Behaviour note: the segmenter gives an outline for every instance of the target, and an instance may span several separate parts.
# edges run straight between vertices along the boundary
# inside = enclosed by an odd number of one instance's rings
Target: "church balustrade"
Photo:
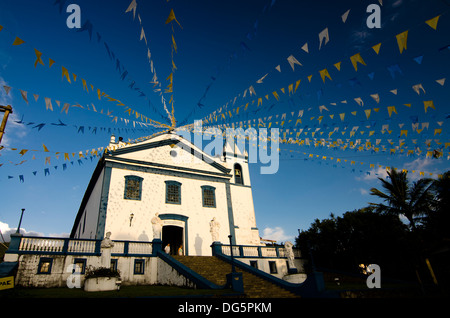
[[[234,245],[233,248],[233,256],[236,258],[287,258],[286,248],[279,246],[256,246]],[[215,251],[227,256],[231,256],[231,252],[230,245],[226,245],[216,244],[215,247],[220,249]],[[301,258],[301,254],[299,249],[293,249],[295,259],[296,258]]]
[[[101,240],[85,239],[60,238],[44,237],[36,237],[17,235],[12,235],[10,246],[6,253],[11,254],[51,254],[55,255],[59,254],[64,255],[84,255],[99,256],[101,253]],[[153,256],[153,247],[151,242],[128,241],[114,241],[114,246],[111,251],[111,254],[115,256]]]

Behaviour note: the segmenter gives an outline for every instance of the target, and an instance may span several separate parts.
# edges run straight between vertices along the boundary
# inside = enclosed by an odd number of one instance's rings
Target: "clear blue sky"
[[[371,187],[379,187],[386,165],[409,170],[412,179],[419,177],[419,171],[432,173],[432,178],[449,169],[448,120],[450,113],[449,45],[450,17],[447,1],[381,1],[381,29],[369,29],[366,24],[368,5],[379,1],[285,1],[281,0],[225,1],[138,1],[135,20],[132,12],[124,13],[132,1],[25,1],[0,2],[0,104],[12,104],[14,111],[8,122],[0,156],[1,222],[3,230],[17,227],[21,207],[26,209],[22,225],[27,231],[48,235],[68,234],[98,158],[88,156],[80,159],[78,153],[107,146],[111,133],[132,140],[162,130],[131,123],[137,117],[124,112],[129,108],[158,122],[169,123],[159,95],[150,83],[155,72],[164,91],[171,68],[172,29],[165,22],[172,7],[182,28],[173,23],[177,51],[173,58],[177,69],[173,75],[173,89],[175,117],[179,125],[192,123],[224,107],[233,112],[233,118],[226,117],[226,123],[252,120],[272,116],[272,127],[281,127],[276,115],[287,114],[283,128],[295,134],[303,129],[298,139],[318,137],[332,142],[341,139],[347,148],[281,144],[279,172],[272,175],[260,175],[260,164],[251,164],[251,176],[257,222],[262,237],[280,240],[294,239],[300,229],[307,229],[316,217],[321,219],[363,207],[375,199],[368,194]],[[68,29],[66,8],[73,2],[81,7],[81,23],[87,30]],[[358,140],[363,144],[380,140],[380,151],[350,149],[349,142]],[[408,30],[407,48],[401,54],[395,35]],[[426,158],[426,151],[444,149],[443,159]],[[103,97],[98,99],[97,88],[126,105],[119,106]],[[364,61],[355,72],[350,59],[358,52]],[[319,46],[319,33],[328,27],[329,41]],[[424,22],[441,14],[435,30]],[[302,79],[295,94],[288,95],[288,86]],[[302,64],[292,69],[287,60],[291,54]],[[43,65],[34,66],[36,55],[34,49],[42,53]],[[61,111],[65,103],[81,105],[85,108],[70,107],[67,114]],[[88,94],[83,88],[81,78],[96,89]],[[319,71],[326,68],[332,79],[321,80]],[[50,98],[54,111],[46,110],[45,97]],[[71,82],[62,77],[62,66],[68,70]],[[407,151],[419,148],[423,153],[406,156]],[[149,69],[148,48],[156,71]],[[424,109],[424,101],[432,101],[435,108]],[[303,110],[302,123],[295,125],[300,110]],[[397,113],[388,114],[387,106],[395,106]],[[26,43],[12,46],[16,36]],[[382,42],[378,55],[371,47]],[[105,113],[109,111],[118,118],[116,123]],[[139,40],[143,26],[147,42]],[[27,92],[28,104],[24,101],[20,90]],[[345,24],[341,16],[350,9]],[[250,85],[255,89],[256,96],[249,93]],[[170,94],[164,94],[169,109]],[[3,85],[12,88],[7,95]],[[64,153],[70,154],[70,160],[64,160]],[[379,95],[379,103],[375,102],[374,93]],[[273,91],[278,93],[279,101],[274,98]],[[56,61],[50,68],[49,58]],[[262,105],[257,106],[258,98],[262,98]],[[369,119],[364,111],[371,109]],[[340,71],[333,65],[340,62]],[[434,135],[436,129],[442,129],[441,133]],[[267,74],[260,84],[256,82]],[[121,118],[129,120],[127,126]]]

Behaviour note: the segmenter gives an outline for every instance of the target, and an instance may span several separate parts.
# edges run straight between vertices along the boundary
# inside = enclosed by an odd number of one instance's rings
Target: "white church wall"
[[[259,231],[256,228],[256,222],[251,188],[237,185],[230,185],[232,201],[234,223],[238,228],[235,229],[236,237],[236,244],[241,245],[260,245]]]
[[[85,207],[76,231],[76,238],[95,239],[97,228],[100,201],[101,197],[102,189],[103,182],[104,170],[102,170],[90,195],[87,203]]]
[[[191,288],[195,288],[195,284],[188,279],[184,276],[179,273],[179,272],[164,261],[158,258],[157,273],[157,278],[158,284],[174,286],[178,286]]]
[[[169,175],[113,168],[111,175],[111,182],[109,190],[105,232],[111,231],[113,240],[152,241],[153,235],[151,220],[157,212],[161,215],[168,214],[174,214],[187,217],[187,226],[182,222],[178,222],[188,233],[188,246],[184,246],[183,251],[189,250],[189,255],[211,255],[211,247],[212,241],[209,227],[209,223],[214,216],[221,225],[219,235],[220,240],[225,242],[229,234],[228,213],[225,184],[221,182],[215,182],[208,180],[200,180],[196,178],[187,178],[179,177],[177,173]],[[130,200],[124,199],[125,183],[125,176],[133,175],[143,178],[142,185],[141,200]],[[181,183],[181,204],[166,204],[166,181],[176,181]],[[215,190],[216,208],[202,207],[202,190],[201,186],[214,186]],[[165,219],[162,222],[166,225],[173,225],[173,221]],[[130,216],[133,212],[133,218],[130,225]]]

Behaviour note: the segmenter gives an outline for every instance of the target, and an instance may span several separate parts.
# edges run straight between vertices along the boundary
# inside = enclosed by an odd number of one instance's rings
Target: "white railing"
[[[96,241],[88,240],[69,240],[67,252],[72,253],[95,253]]]
[[[146,242],[129,242],[128,254],[152,254],[152,243]]]
[[[286,248],[282,247],[278,247],[256,246],[233,246],[233,257],[244,257],[257,258],[261,257],[266,258],[287,258]],[[230,245],[222,245],[221,250],[223,254],[229,256],[231,255],[230,250]],[[301,253],[299,249],[293,249],[294,257],[299,258],[301,257]]]
[[[18,245],[17,252],[31,253],[74,254],[99,254],[101,251],[100,245],[101,241],[97,240],[61,238],[35,237],[20,237],[20,244]],[[119,241],[114,241],[114,246],[111,251],[111,253],[121,255],[135,254],[142,255],[147,255],[152,254],[152,242]]]
[[[60,239],[54,238],[56,239],[46,238],[37,238],[23,237],[19,247],[19,251],[23,251],[56,252],[62,252],[63,250],[65,239]]]

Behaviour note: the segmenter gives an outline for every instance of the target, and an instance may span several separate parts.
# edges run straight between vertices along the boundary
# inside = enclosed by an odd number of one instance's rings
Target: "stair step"
[[[202,276],[206,279],[218,285],[224,285],[226,282],[226,274],[230,273],[231,269],[231,265],[213,256],[173,256],[174,258]],[[255,298],[285,298],[298,297],[298,296],[284,289],[249,272],[237,268],[236,271],[243,274],[244,291],[248,297]]]

